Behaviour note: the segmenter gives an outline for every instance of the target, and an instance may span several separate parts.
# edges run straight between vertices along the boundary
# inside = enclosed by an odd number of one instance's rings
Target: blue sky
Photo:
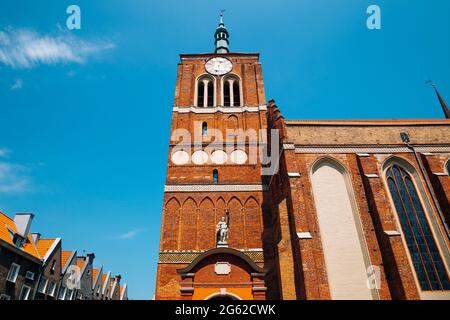
[[[430,77],[437,83],[443,96],[450,100],[449,0],[413,0],[368,1],[358,0],[226,1],[192,0],[137,1],[99,0],[94,1],[4,0],[0,2],[0,63],[0,210],[10,215],[16,212],[32,212],[36,214],[32,229],[46,236],[62,236],[64,248],[96,253],[96,264],[123,275],[123,280],[129,284],[129,296],[135,299],[149,299],[153,296],[170,124],[178,54],[209,52],[213,50],[213,34],[218,22],[218,10],[226,8],[225,21],[231,35],[231,51],[261,53],[267,98],[274,98],[287,119],[442,118],[442,112],[432,91],[424,82]],[[378,4],[382,11],[382,30],[370,31],[366,26],[368,4]],[[82,30],[66,29],[66,9],[72,3],[81,7]]]

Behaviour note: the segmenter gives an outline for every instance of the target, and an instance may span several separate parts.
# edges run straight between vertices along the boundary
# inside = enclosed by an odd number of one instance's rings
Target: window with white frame
[[[20,269],[20,265],[16,264],[17,263],[12,263],[12,264],[8,273],[7,277],[7,281],[14,283],[16,282]]]
[[[31,289],[32,288],[26,285],[24,285],[21,290],[19,298],[19,300],[28,300],[29,298],[29,296]]]
[[[61,286],[58,296],[58,299],[61,300],[65,300],[66,295],[67,291],[67,288],[63,286]]]
[[[196,91],[197,93],[196,106],[201,107],[210,107],[214,106],[215,100],[215,91],[214,84],[215,82],[213,77],[208,75],[204,75],[197,80],[197,84]]]
[[[67,300],[73,300],[74,290],[72,289],[68,289],[66,296],[67,296]]]
[[[49,280],[44,277],[42,277],[39,284],[38,291],[39,292],[45,294],[46,289],[47,287],[48,281]]]
[[[11,300],[11,297],[10,296],[5,294],[1,294],[0,297],[0,301],[3,300]]]
[[[53,297],[54,297],[55,294],[56,284],[55,282],[50,281],[48,285],[48,287],[47,294]]]
[[[241,98],[241,90],[240,81],[238,77],[233,75],[228,75],[222,79],[222,89],[223,105],[226,106],[241,106],[242,103]]]

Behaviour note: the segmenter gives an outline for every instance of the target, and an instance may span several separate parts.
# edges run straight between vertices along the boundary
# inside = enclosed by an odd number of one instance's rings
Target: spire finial
[[[435,84],[432,80],[428,80],[427,82],[426,80],[426,84],[430,84],[434,89],[440,103],[446,119],[450,119],[450,110],[446,102],[440,94]]]
[[[424,83],[429,84],[434,88],[436,88],[436,86],[434,82],[430,79],[431,80],[428,80]]]
[[[224,24],[223,19],[223,15],[226,10],[225,9],[221,9],[220,12],[220,24]]]
[[[215,32],[214,39],[215,37],[215,53],[228,53],[229,51],[229,34],[227,30],[223,21],[223,14],[225,11],[225,9],[221,9],[223,10],[220,10],[220,22]]]

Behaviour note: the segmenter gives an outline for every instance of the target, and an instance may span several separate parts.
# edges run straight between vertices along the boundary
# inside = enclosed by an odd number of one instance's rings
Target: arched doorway
[[[242,300],[236,295],[231,294],[227,293],[227,294],[216,293],[206,298],[205,300],[215,300],[222,301],[226,300],[230,301],[237,300]]]
[[[266,270],[253,261],[252,258],[243,252],[232,248],[221,247],[208,250],[196,257],[189,265],[184,268],[177,270],[181,278],[180,294],[186,299],[199,300],[264,300],[266,288],[265,283]]]

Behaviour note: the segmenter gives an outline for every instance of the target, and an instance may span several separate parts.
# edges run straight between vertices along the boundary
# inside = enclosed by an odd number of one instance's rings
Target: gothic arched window
[[[214,106],[215,99],[214,84],[214,79],[210,76],[205,75],[205,76],[200,77],[197,82],[197,98],[196,103],[198,107],[210,107]]]
[[[207,123],[205,122],[203,122],[202,127],[202,135],[205,136],[207,135]]]
[[[410,174],[398,165],[395,164],[388,168],[386,175],[388,185],[395,207],[409,252],[421,287],[423,291],[440,290],[450,290],[450,284],[448,276],[423,208],[416,189]]]
[[[219,178],[218,171],[219,170],[215,169],[213,171],[213,182],[214,184],[218,184],[219,182]]]
[[[447,163],[446,167],[447,173],[450,177],[450,159]]]
[[[241,106],[241,98],[240,81],[238,77],[236,76],[231,75],[231,76],[224,77],[222,83],[223,83],[222,88],[223,86],[223,105],[226,106]]]

